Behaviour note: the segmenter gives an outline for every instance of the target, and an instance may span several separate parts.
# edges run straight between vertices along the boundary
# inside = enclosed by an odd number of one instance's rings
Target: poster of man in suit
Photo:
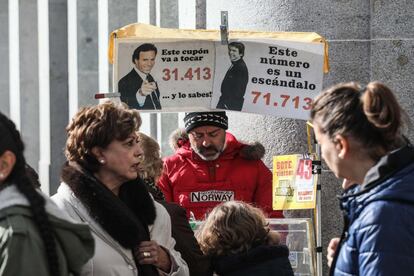
[[[158,51],[154,44],[149,43],[145,43],[138,46],[134,51],[132,55],[132,62],[134,66],[129,73],[119,80],[118,85],[118,90],[121,95],[121,101],[127,103],[129,107],[137,109],[161,109],[160,96],[160,92],[157,83],[150,73],[155,64],[155,59]]]
[[[212,93],[214,71],[215,49],[214,43],[210,41],[190,40],[183,41],[167,40],[156,40],[124,39],[120,38],[115,40],[114,71],[113,86],[114,92],[119,92],[121,101],[125,103],[130,107],[141,111],[158,112],[178,112],[191,110],[200,111],[205,111],[210,109]]]

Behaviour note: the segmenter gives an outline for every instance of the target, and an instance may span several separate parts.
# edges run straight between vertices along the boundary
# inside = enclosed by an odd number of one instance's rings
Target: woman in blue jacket
[[[336,177],[344,179],[343,186],[345,191],[341,199],[341,206],[344,216],[344,229],[341,239],[332,239],[328,249],[328,262],[331,266],[331,275],[413,275],[414,271],[414,150],[412,146],[402,134],[402,128],[408,120],[390,89],[380,82],[372,82],[362,89],[355,83],[340,84],[328,89],[315,99],[311,112],[311,117],[314,127],[316,139],[321,146],[323,158]]]

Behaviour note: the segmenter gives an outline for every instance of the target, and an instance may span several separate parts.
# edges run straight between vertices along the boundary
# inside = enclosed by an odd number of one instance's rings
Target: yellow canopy
[[[113,31],[110,35],[108,54],[109,61],[112,65],[113,63],[114,38],[124,38],[161,39],[177,39],[214,40],[220,40],[220,30],[201,30],[179,29],[161,28],[151,25],[139,23],[133,23]],[[324,73],[329,72],[328,47],[328,43],[323,37],[316,33],[312,32],[267,32],[245,31],[229,31],[229,39],[250,39],[254,38],[261,39],[274,39],[295,41],[304,42],[315,42],[324,43]]]

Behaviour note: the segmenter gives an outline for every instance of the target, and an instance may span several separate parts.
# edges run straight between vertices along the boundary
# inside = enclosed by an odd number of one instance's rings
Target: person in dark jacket
[[[237,42],[231,42],[228,46],[229,57],[232,63],[230,67],[226,73],[221,85],[221,95],[218,103],[216,108],[222,109],[226,109],[238,111],[241,111],[243,106],[245,93],[248,81],[248,70],[246,65],[243,59],[245,48],[244,44]]]
[[[11,275],[38,275],[42,276],[55,275],[63,276],[70,275],[79,275],[82,267],[94,254],[94,241],[89,227],[85,224],[76,224],[67,216],[46,196],[36,189],[39,184],[36,176],[36,172],[27,165],[23,154],[24,146],[20,135],[13,122],[0,112],[0,275],[4,276]]]
[[[293,271],[288,258],[289,254],[288,248],[284,245],[279,245],[276,232],[270,231],[263,212],[258,208],[254,207],[250,204],[239,201],[228,201],[217,206],[213,209],[196,233],[196,237],[204,254],[212,257],[212,266],[215,273],[220,276],[269,276],[273,275],[288,276],[294,276]]]
[[[159,143],[152,138],[139,131],[138,135],[143,153],[141,162],[139,166],[139,173],[140,177],[145,184],[148,190],[153,195],[154,199],[165,207],[171,218],[172,235],[176,242],[175,249],[180,252],[183,258],[187,263],[191,275],[204,276],[213,275],[210,266],[210,258],[202,253],[192,230],[187,219],[186,210],[177,204],[165,201],[165,198],[161,190],[156,186],[156,182],[162,173],[163,167],[163,162],[161,158]]]
[[[414,149],[402,133],[402,127],[408,120],[390,89],[380,82],[372,82],[362,89],[355,83],[339,84],[328,89],[315,99],[311,111],[311,119],[313,123],[316,138],[322,149],[322,156],[337,178],[344,178],[343,187],[345,191],[341,199],[341,205],[344,215],[344,229],[341,238],[332,239],[328,248],[328,263],[331,267],[330,275],[412,275],[414,270],[414,255],[412,249],[414,241]]]

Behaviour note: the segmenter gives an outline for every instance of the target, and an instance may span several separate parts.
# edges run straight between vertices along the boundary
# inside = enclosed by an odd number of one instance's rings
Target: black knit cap
[[[193,112],[189,113],[186,113],[186,117],[185,115],[184,120],[185,128],[187,133],[193,129],[197,127],[204,126],[216,126],[226,130],[228,129],[228,117],[227,117],[225,112]]]

